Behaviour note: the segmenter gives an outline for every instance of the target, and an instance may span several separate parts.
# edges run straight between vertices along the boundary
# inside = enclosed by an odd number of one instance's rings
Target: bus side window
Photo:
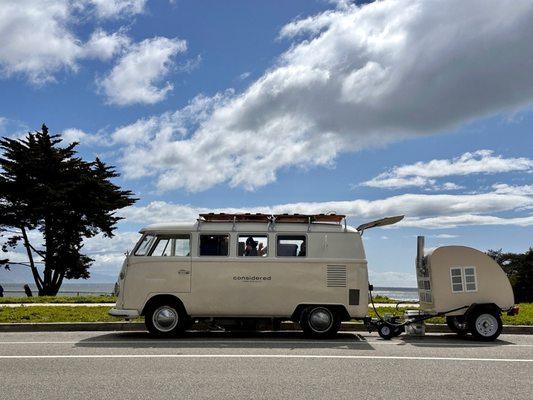
[[[174,240],[175,242],[174,247],[175,245],[174,256],[180,257],[183,257],[190,256],[190,239],[189,235],[177,235]]]
[[[145,235],[137,247],[134,254],[136,256],[143,256],[147,255],[148,252],[152,245],[155,238],[155,236],[153,235]]]
[[[159,238],[156,243],[151,253],[149,254],[152,256],[171,256],[171,250],[172,248],[171,243],[171,239],[168,237],[164,238]]]
[[[228,256],[229,242],[229,235],[217,235],[202,234],[200,237],[200,256]]]
[[[268,237],[265,235],[240,235],[238,238],[238,247],[237,252],[238,256],[245,256],[266,257],[268,254]]]
[[[306,257],[306,237],[302,235],[278,235],[277,240],[277,256],[280,257],[297,257],[295,256]]]

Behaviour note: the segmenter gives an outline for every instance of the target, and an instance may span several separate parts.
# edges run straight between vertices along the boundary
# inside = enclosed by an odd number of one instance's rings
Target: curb
[[[74,322],[72,323],[0,323],[0,332],[42,332],[59,331],[67,332],[78,331],[142,331],[146,330],[144,323],[140,322]],[[517,325],[505,325],[501,334],[533,334],[533,326]],[[343,322],[340,331],[366,332],[368,331],[363,324],[355,322]],[[433,333],[451,333],[446,325],[442,324],[426,324],[426,332]],[[286,321],[281,324],[280,330],[289,331],[301,330],[296,323],[290,321]]]

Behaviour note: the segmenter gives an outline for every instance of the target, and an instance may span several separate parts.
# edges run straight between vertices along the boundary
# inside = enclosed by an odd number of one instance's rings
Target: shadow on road
[[[485,342],[477,340],[472,336],[468,335],[466,336],[460,336],[456,334],[442,334],[440,335],[430,335],[422,337],[410,336],[403,335],[394,340],[400,341],[399,345],[411,345],[417,347],[444,347],[449,348],[470,346],[475,347],[490,347],[512,345],[513,343],[503,340],[497,340],[490,342]]]
[[[360,334],[344,332],[339,333],[333,338],[325,340],[306,339],[301,332],[285,331],[236,332],[210,331],[188,331],[180,337],[161,339],[151,337],[147,332],[117,332],[100,335],[81,340],[74,346],[79,347],[110,348],[195,348],[232,349],[236,348],[245,349],[345,349],[356,350],[375,350]]]

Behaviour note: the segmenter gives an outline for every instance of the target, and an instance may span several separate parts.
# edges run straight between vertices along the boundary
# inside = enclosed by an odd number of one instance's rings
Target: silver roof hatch
[[[400,221],[404,218],[404,215],[398,215],[400,216],[396,216],[388,217],[365,223],[358,226],[356,229],[362,235],[364,231],[365,230],[371,228],[383,226],[390,225],[394,224]]]

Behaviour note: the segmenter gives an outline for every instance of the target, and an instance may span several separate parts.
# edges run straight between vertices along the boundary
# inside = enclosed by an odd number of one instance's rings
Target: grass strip
[[[21,323],[58,322],[105,322],[120,321],[120,319],[109,316],[107,312],[111,307],[87,307],[81,306],[77,307],[61,306],[48,307],[44,306],[38,306],[26,307],[22,306],[13,308],[9,307],[0,308],[0,323]],[[512,317],[505,315],[501,316],[505,325],[533,325],[533,303],[524,303],[520,305],[520,311],[519,315]],[[378,307],[378,312],[382,317],[384,314],[403,315],[404,310],[396,311],[395,307]],[[445,323],[443,316],[426,321],[429,323]],[[375,317],[374,311],[369,308],[369,316]],[[142,321],[142,317],[136,320]]]

